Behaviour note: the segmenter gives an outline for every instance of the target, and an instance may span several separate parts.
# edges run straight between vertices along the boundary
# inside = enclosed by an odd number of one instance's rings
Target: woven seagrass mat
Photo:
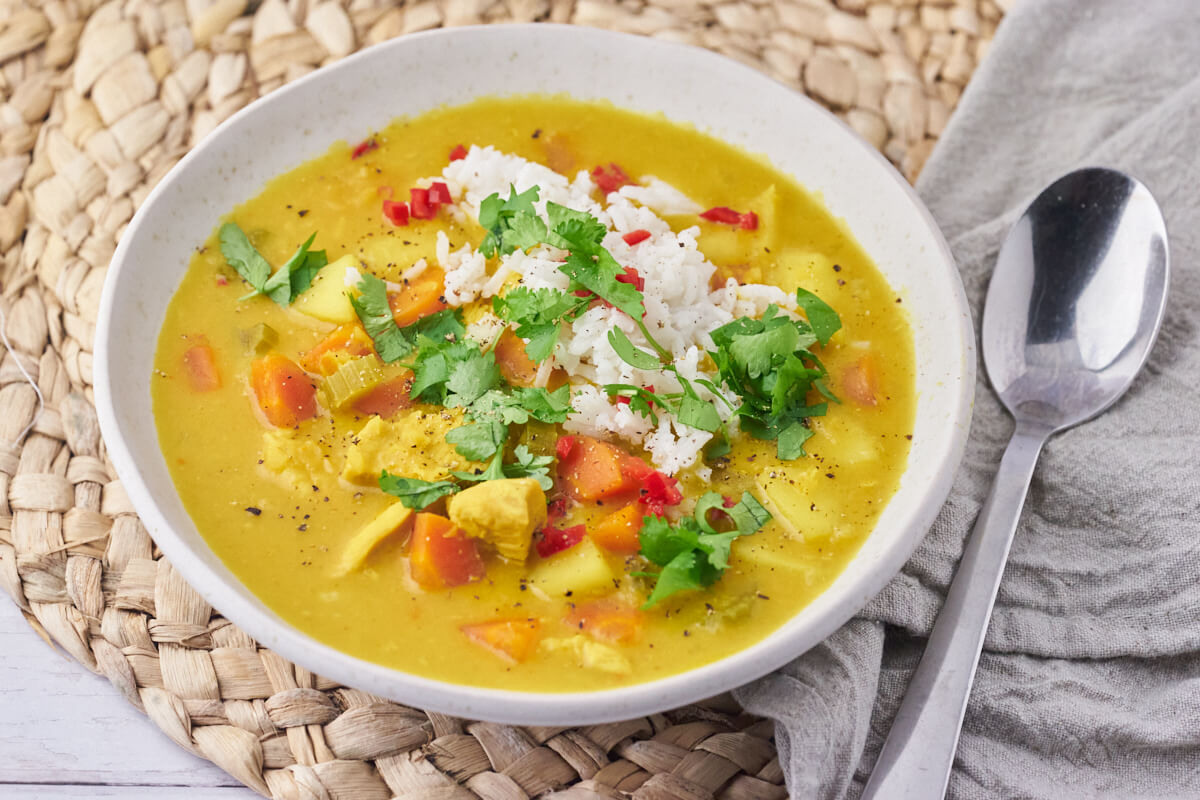
[[[92,405],[92,342],[99,295],[110,257],[135,208],[184,153],[228,116],[259,96],[362,47],[422,29],[483,22],[550,21],[605,27],[705,46],[749,64],[823,102],[890,158],[911,179],[918,173],[994,32],[1006,0],[706,0],[451,0],[393,4],[381,0],[46,0],[0,0],[0,306],[11,348],[0,353],[0,583],[39,634],[109,681],[180,746],[212,761],[261,794],[275,798],[525,800],[532,797],[664,800],[761,799],[786,797],[770,724],[744,714],[728,697],[628,722],[572,728],[523,728],[462,720],[399,705],[322,679],[270,652],[214,612],[164,561],[138,519],[107,459]],[[45,406],[22,374],[22,366],[39,387]]]

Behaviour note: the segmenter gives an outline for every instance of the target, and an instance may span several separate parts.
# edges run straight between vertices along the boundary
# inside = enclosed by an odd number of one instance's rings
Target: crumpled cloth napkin
[[[1166,319],[1149,365],[1122,400],[1101,418],[1051,438],[1042,456],[1015,540],[969,705],[947,797],[1085,799],[1200,798],[1200,266],[1200,3],[1169,0],[1023,0],[1006,19],[917,185],[955,253],[977,323],[996,253],[1009,227],[1043,186],[1066,171],[1085,165],[1115,166],[1142,179],[1164,208],[1170,240],[1172,281]],[[967,455],[948,500],[933,528],[902,572],[857,618],[789,666],[735,692],[747,710],[775,719],[781,762],[794,798],[858,798],[898,706],[1013,426],[981,372]]]

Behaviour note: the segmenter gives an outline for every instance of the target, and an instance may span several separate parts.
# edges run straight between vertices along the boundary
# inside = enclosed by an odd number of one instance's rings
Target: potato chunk
[[[308,289],[301,294],[293,304],[293,308],[314,318],[339,325],[355,321],[357,317],[348,297],[345,279],[347,267],[356,267],[357,263],[351,255],[345,255],[320,269]]]
[[[358,569],[363,565],[374,549],[387,539],[404,528],[413,515],[413,511],[397,501],[386,508],[370,522],[357,532],[343,550],[342,559],[337,571],[337,575],[345,575]]]
[[[502,557],[522,563],[528,555],[533,531],[544,525],[547,518],[546,498],[537,481],[531,477],[485,481],[463,491],[447,500],[447,507],[450,519],[468,535],[490,543]]]

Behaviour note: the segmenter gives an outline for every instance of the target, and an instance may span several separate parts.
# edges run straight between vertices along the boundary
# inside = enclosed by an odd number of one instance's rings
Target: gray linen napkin
[[[937,219],[958,260],[976,321],[998,247],[1012,222],[1042,186],[1066,171],[1084,165],[1116,166],[1141,178],[1163,206],[1171,239],[1173,282],[1166,320],[1148,368],[1106,416],[1051,439],[1039,465],[1000,592],[968,711],[948,796],[954,798],[1200,798],[1200,270],[1200,3],[1185,0],[1025,0],[1007,18],[917,185]],[[832,800],[860,795],[970,531],[1013,426],[981,375],[971,437],[963,467],[939,519],[901,574],[856,618],[813,651],[735,694],[749,710],[775,719],[781,758],[793,797]]]

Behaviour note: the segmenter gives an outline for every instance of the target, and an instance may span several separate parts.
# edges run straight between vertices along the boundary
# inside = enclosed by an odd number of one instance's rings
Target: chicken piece
[[[534,478],[513,478],[482,482],[451,497],[447,502],[448,515],[452,522],[470,536],[488,542],[504,558],[523,563],[528,555],[533,531],[543,526],[547,520],[547,508],[545,494]]]

